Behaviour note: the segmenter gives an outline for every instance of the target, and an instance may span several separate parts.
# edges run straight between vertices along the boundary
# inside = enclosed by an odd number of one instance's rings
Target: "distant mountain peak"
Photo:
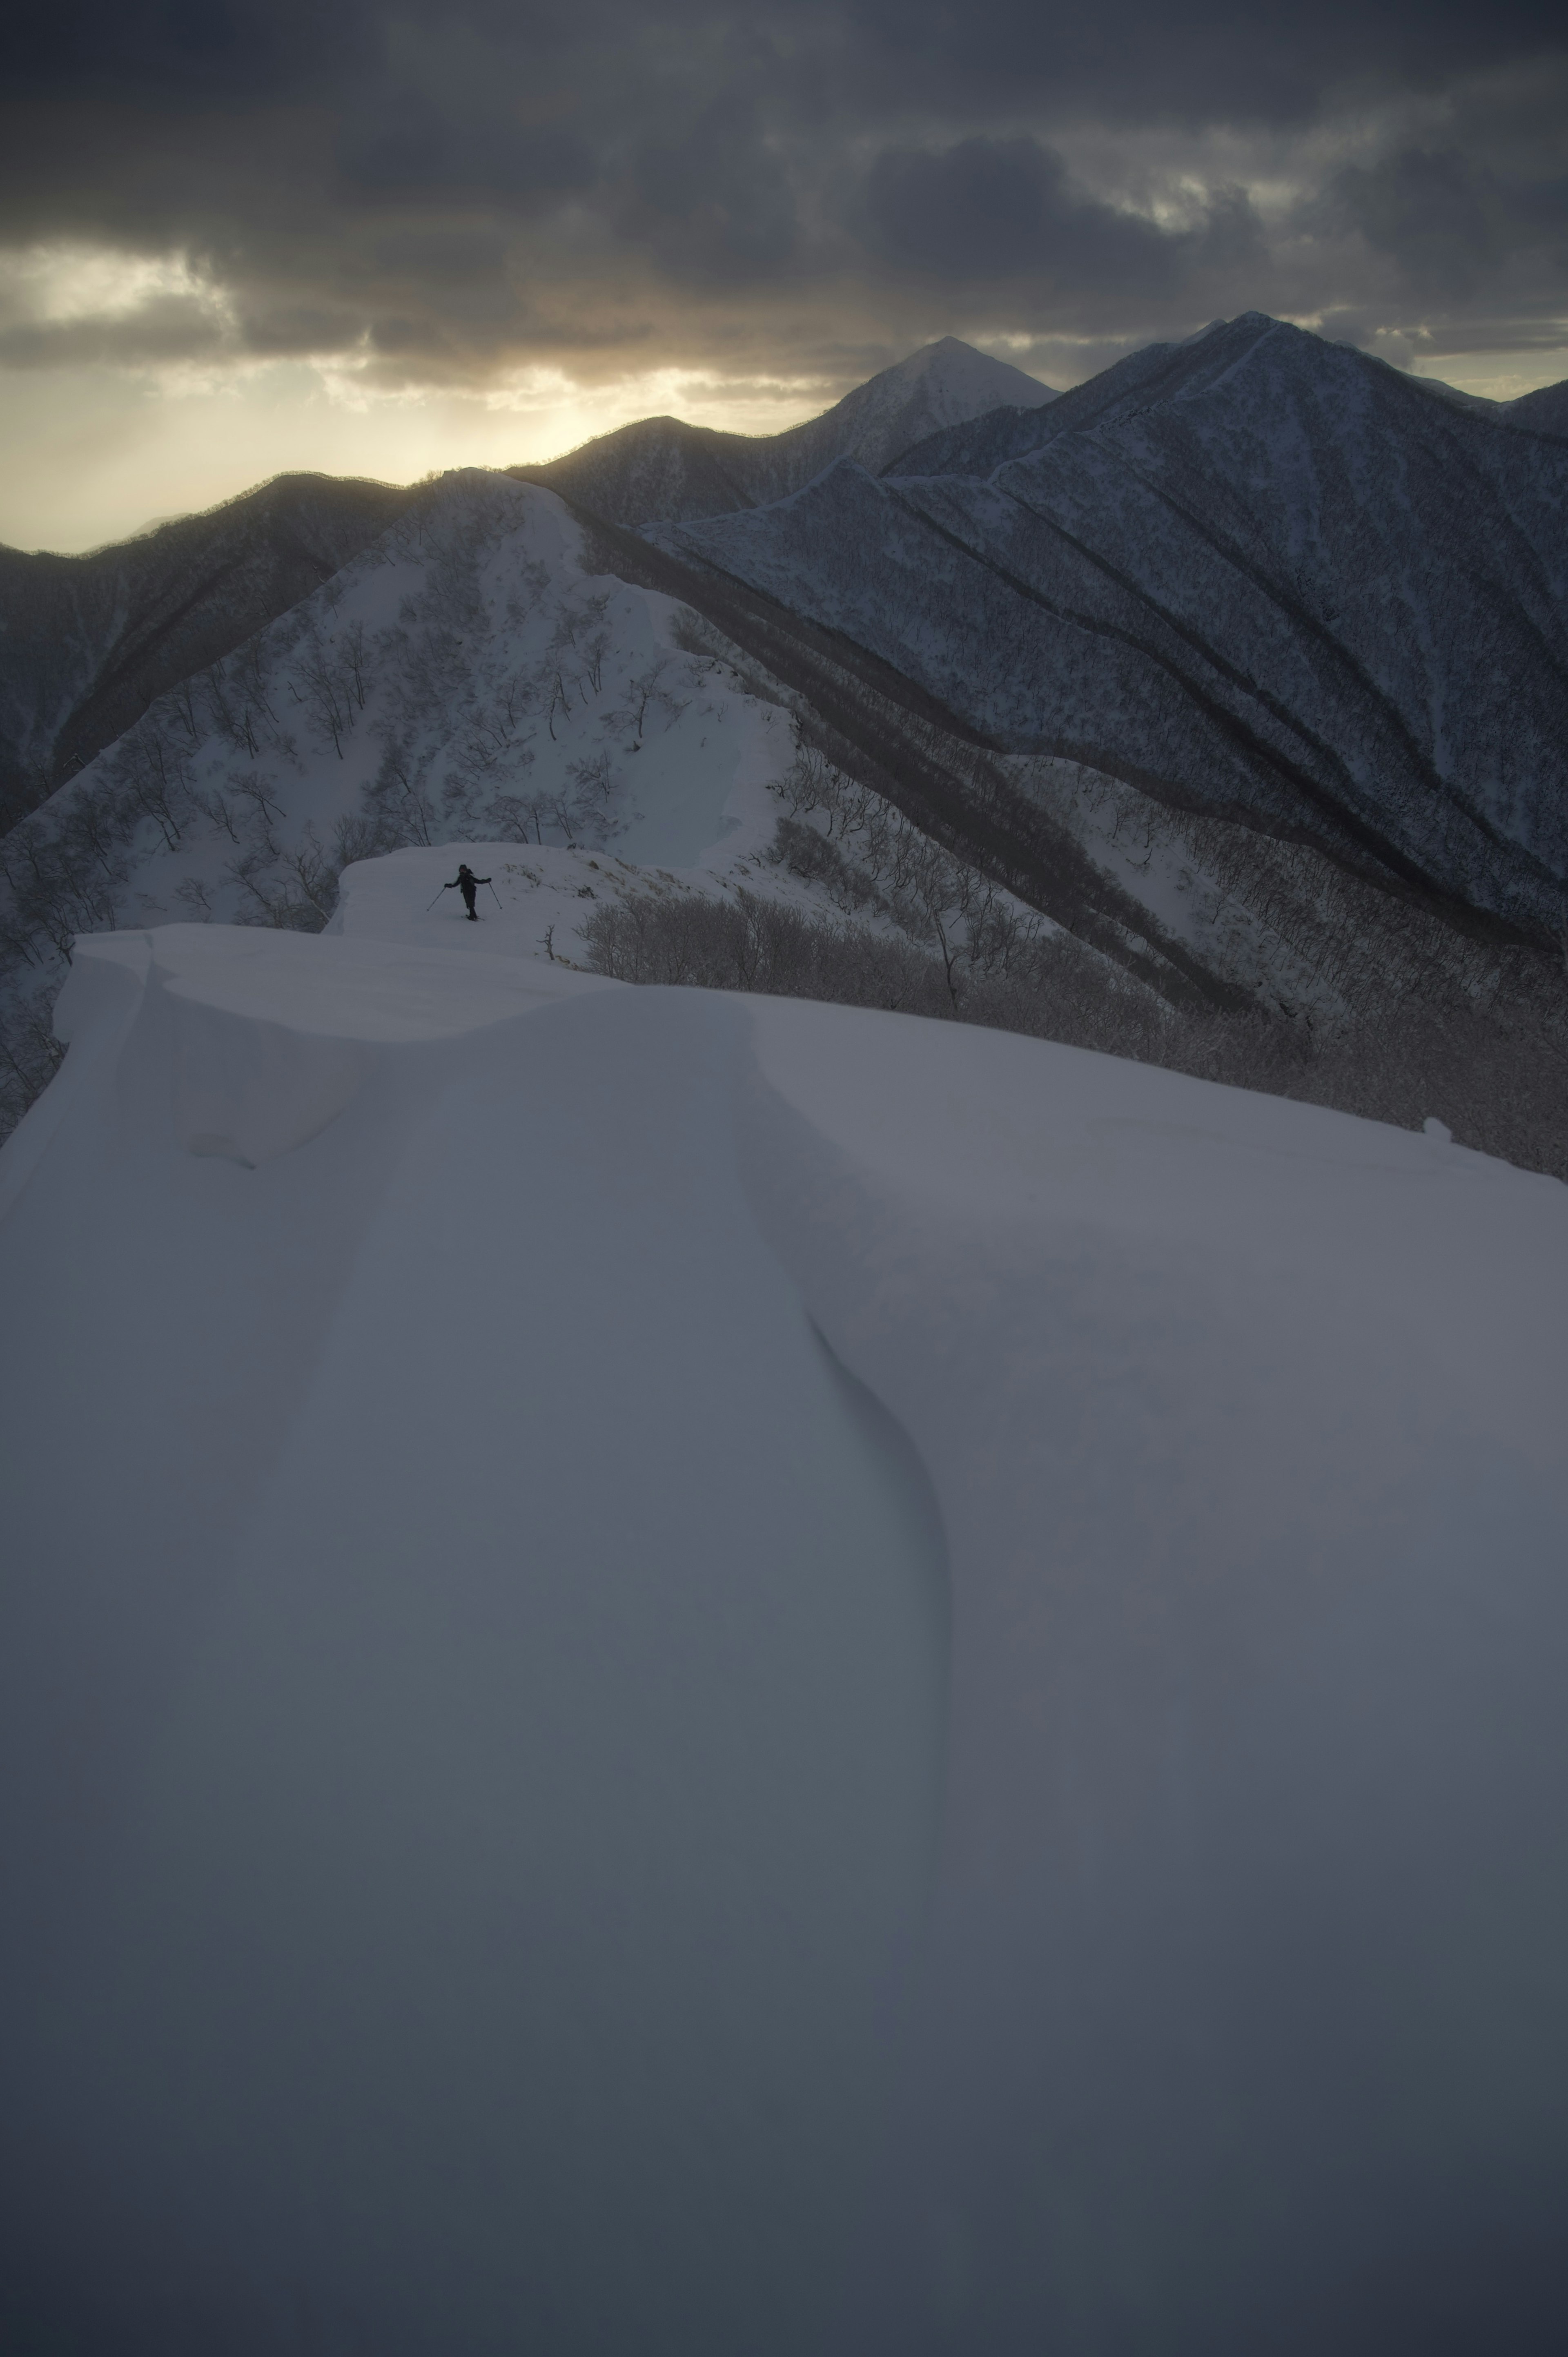
[[[942,374],[977,363],[986,369],[1011,369],[1012,363],[999,361],[962,339],[948,335],[916,349],[900,361],[879,372],[882,378],[901,378],[908,381],[934,373]]]
[[[950,336],[921,348],[857,388],[822,415],[794,430],[787,438],[800,447],[820,447],[822,456],[811,474],[837,456],[852,457],[871,472],[879,472],[903,452],[944,428],[959,425],[1000,407],[1036,409],[1058,398],[1054,390],[1014,366]]]
[[[912,393],[918,388],[953,412],[953,424],[995,406],[1037,407],[1057,397],[1055,391],[1012,364],[984,352],[957,338],[949,335],[922,347],[874,377],[845,398],[846,403],[861,403],[873,394],[888,395]]]
[[[692,520],[787,498],[841,458],[850,458],[873,474],[934,435],[1001,408],[1031,412],[1059,398],[1054,390],[1009,363],[949,335],[919,349],[859,385],[823,413],[776,435],[748,437],[660,417],[621,427],[553,462],[510,471],[560,490],[605,521],[637,527],[653,522]]]

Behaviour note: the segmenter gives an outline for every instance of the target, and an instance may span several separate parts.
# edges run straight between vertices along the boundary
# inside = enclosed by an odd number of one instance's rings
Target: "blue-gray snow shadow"
[[[858,1569],[887,1617],[887,1629],[900,1631],[900,1651],[912,1641],[922,1688],[929,1747],[919,1765],[919,1811],[934,1850],[940,1835],[945,1784],[952,1624],[951,1580],[940,1506],[923,1461],[905,1428],[875,1393],[842,1361],[813,1319],[807,1322],[842,1406],[846,1434],[857,1452],[866,1487],[880,1501],[875,1550]]]
[[[1335,1434],[1332,1388],[1317,1385],[1311,1263],[1283,1306],[1224,1287],[1224,1260],[1066,1215],[995,1243],[983,1211],[921,1192],[920,1173],[863,1168],[756,1072],[745,1108],[742,1163],[759,1220],[837,1352],[881,1387],[929,1466],[950,1551],[952,1667],[943,1836],[926,1939],[899,2021],[898,2109],[882,2206],[827,2347],[852,2357],[1370,2357],[1555,2353],[1568,2331],[1568,1882],[1560,1813],[1568,1780],[1568,1601],[1561,1490],[1496,1438],[1464,1444],[1435,1425],[1392,1472]]]
[[[23,2189],[5,2299],[22,2345],[88,2357],[270,2357],[283,2350],[549,2357],[792,2357],[822,2342],[886,2145],[895,2020],[929,1895],[946,1679],[941,1566],[929,1502],[886,1420],[822,1350],[792,1283],[759,1234],[736,1166],[735,1095],[744,1012],[707,994],[650,991],[588,997],[529,1018],[409,1113],[273,1470],[236,1535],[177,1692],[159,1691],[130,1764],[122,1850],[77,1900],[78,1940],[41,2004],[15,2077],[6,2175]],[[287,1183],[290,1157],[242,1178],[256,1191]],[[172,1269],[166,1314],[200,1329]],[[335,1155],[332,1130],[300,1153]]]

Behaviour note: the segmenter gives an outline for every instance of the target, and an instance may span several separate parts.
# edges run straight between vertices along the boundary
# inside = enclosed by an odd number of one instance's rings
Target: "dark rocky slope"
[[[1503,413],[1509,423],[1530,431],[1568,439],[1568,381],[1539,388],[1506,404]]]
[[[1055,403],[1036,419],[1037,447],[983,475],[926,472],[918,453],[878,479],[846,461],[793,498],[764,510],[653,530],[666,551],[764,595],[905,674],[972,735],[1000,751],[1065,756],[1125,780],[1173,808],[1233,818],[1278,839],[1311,844],[1379,885],[1441,903],[1454,918],[1544,943],[1559,931],[1568,866],[1568,448],[1445,402],[1366,356],[1252,315],[1177,347],[1141,353]]]
[[[417,492],[370,482],[299,474],[283,477],[208,512],[178,519],[128,543],[77,557],[0,549],[0,830],[13,824],[139,718],[156,696],[236,648],[312,591],[388,527]]]

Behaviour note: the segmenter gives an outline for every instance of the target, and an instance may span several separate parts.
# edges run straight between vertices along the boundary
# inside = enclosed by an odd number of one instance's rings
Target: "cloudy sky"
[[[919,343],[952,332],[1064,387],[1139,344],[1247,308],[1265,309],[1497,398],[1568,375],[1568,19],[1530,0],[10,0],[0,92],[0,538],[18,546],[87,547],[297,466],[405,479],[450,464],[543,457],[622,420],[660,411],[757,433],[805,417]]]

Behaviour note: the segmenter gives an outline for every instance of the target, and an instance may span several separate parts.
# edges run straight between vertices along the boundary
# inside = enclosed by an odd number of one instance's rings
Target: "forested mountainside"
[[[0,1129],[38,1098],[0,1157],[0,1421],[8,1488],[0,1678],[1,2017],[12,2031],[0,2136],[0,2345],[38,2357],[1556,2357],[1563,2347],[1568,1609],[1568,977],[1561,920],[1564,444],[1261,321],[1240,321],[968,436],[972,470],[875,469],[874,438],[774,504],[636,529],[544,485],[475,469],[424,485],[329,577],[151,705],[0,840]]]
[[[280,478],[206,513],[177,519],[130,542],[78,557],[0,549],[0,832],[18,820],[142,716],[156,697],[225,656],[301,601],[377,537],[420,495],[420,489],[316,476]],[[876,469],[934,432],[1004,402],[1047,403],[1052,392],[1007,364],[948,338],[868,381],[820,417],[779,435],[749,438],[654,418],[600,437],[549,466],[510,469],[520,479],[546,483],[613,522],[710,515],[791,491],[843,454]]]
[[[530,954],[594,960],[619,976],[851,997],[1033,1031],[1401,1121],[1445,1119],[1467,1144],[1568,1172],[1568,999],[1563,957],[1568,675],[1563,657],[1568,446],[1255,317],[1133,358],[1030,415],[1014,404],[944,432],[947,472],[929,472],[931,439],[878,476],[850,457],[772,504],[632,530],[615,514],[685,495],[659,454],[708,466],[709,440],[655,421],[579,453],[573,493],[478,469],[403,495],[395,524],[239,647],[184,676],[0,845],[0,1110],[13,1119],[53,1069],[48,1011],[75,932],[189,916],[316,931],[332,918],[339,870],[380,853],[456,843],[531,845],[538,873],[506,915]],[[963,348],[934,347],[817,422],[875,451],[939,398],[953,411],[993,381]],[[618,880],[539,862],[612,850]]]
[[[939,430],[877,471],[888,474],[950,474],[986,476],[1014,457],[1023,457],[1039,447],[1045,436],[1039,410],[1006,404],[970,421]]]
[[[1504,414],[1509,422],[1535,432],[1568,438],[1568,381],[1539,388],[1504,405]]]
[[[891,474],[988,474],[1008,460],[1026,456],[1063,434],[1079,432],[1093,425],[1124,420],[1145,407],[1179,396],[1184,387],[1213,380],[1230,358],[1277,329],[1285,339],[1305,334],[1263,314],[1250,313],[1230,321],[1218,321],[1197,336],[1174,343],[1151,345],[1130,354],[1053,402],[1049,418],[1037,407],[1002,410],[940,429],[873,472]],[[1400,371],[1350,346],[1329,344],[1308,335],[1304,339],[1320,355],[1336,355],[1350,371],[1381,374],[1398,392],[1487,422],[1550,434],[1568,433],[1568,382],[1548,386],[1504,404],[1467,394],[1435,380]]]
[[[645,420],[594,440],[554,462],[510,470],[521,479],[545,485],[608,522],[635,527],[656,521],[702,518],[773,501],[798,490],[839,457],[849,457],[875,473],[931,435],[1010,404],[1033,411],[1059,397],[1022,371],[948,337],[873,378],[821,416],[775,436],[754,437],[692,426],[668,417]]]
[[[904,672],[988,746],[1016,755],[1066,757],[1126,780],[1173,807],[1239,819],[1279,840],[1312,843],[1366,878],[1493,919],[1516,936],[1544,942],[1558,931],[1568,856],[1568,673],[1562,631],[1568,590],[1568,448],[1439,401],[1376,361],[1251,316],[1177,348],[1135,356],[1040,414],[1038,447],[983,477],[893,470],[879,480],[849,461],[770,509],[650,530],[669,552],[747,585]]]
[[[385,530],[416,493],[368,481],[295,474],[283,477],[206,513],[180,518],[127,543],[80,556],[0,550],[0,827],[12,824],[140,717],[157,695],[227,654],[310,593]]]

